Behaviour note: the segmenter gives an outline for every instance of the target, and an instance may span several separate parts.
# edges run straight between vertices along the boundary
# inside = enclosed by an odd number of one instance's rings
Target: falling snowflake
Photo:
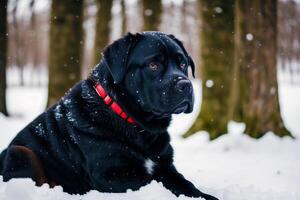
[[[276,91],[276,88],[274,86],[270,88],[270,93],[271,95],[275,95]]]
[[[218,13],[222,13],[222,11],[223,11],[221,7],[215,7],[215,12]]]
[[[253,34],[249,33],[246,34],[246,38],[248,41],[252,41],[254,37]]]
[[[146,9],[144,13],[146,17],[147,16],[151,16],[153,13],[154,12],[150,9]]]
[[[215,83],[211,80],[207,80],[206,83],[206,87],[211,88],[214,84]]]

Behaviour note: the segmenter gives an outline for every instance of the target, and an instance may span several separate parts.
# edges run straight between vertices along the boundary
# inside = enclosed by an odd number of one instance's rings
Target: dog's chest
[[[166,133],[165,135],[161,135],[157,137],[153,138],[149,137],[148,138],[144,138],[144,151],[148,153],[147,154],[146,158],[145,156],[143,162],[143,166],[145,170],[146,173],[151,176],[156,172],[154,171],[159,169],[160,163],[161,158],[164,158],[164,160],[168,160],[172,159],[172,149],[169,143],[169,137]],[[170,157],[170,159],[165,159],[166,157]]]

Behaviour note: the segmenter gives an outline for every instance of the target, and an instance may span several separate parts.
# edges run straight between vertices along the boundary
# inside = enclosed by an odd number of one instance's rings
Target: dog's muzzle
[[[179,100],[179,102],[175,108],[172,112],[172,113],[177,114],[184,112],[185,113],[190,113],[193,111],[194,97],[193,93],[193,89],[191,81],[187,79],[183,79],[180,77],[181,78],[176,78],[180,80],[178,80],[175,85],[175,92],[177,93]]]

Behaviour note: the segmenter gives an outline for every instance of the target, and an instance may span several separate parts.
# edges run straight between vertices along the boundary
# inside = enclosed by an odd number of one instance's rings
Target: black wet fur
[[[130,33],[107,47],[104,51],[102,60],[95,68],[87,79],[80,82],[70,89],[59,102],[37,117],[18,134],[0,156],[0,173],[5,181],[15,178],[29,177],[36,181],[36,174],[28,159],[14,150],[15,145],[25,147],[34,153],[40,161],[48,183],[62,186],[64,191],[73,194],[83,194],[91,190],[97,190],[101,192],[124,192],[128,189],[136,190],[154,180],[161,182],[177,196],[181,194],[192,197],[202,197],[208,200],[216,200],[216,198],[201,192],[178,172],[173,164],[173,153],[167,128],[170,124],[172,112],[191,112],[193,108],[193,92],[188,78],[187,67],[191,67],[194,74],[194,63],[188,55],[181,42],[173,36],[157,32],[146,32],[134,34]],[[106,106],[93,87],[95,81],[99,82],[107,92],[137,123],[137,128],[128,123]],[[144,58],[157,52],[164,57],[152,61],[144,61]],[[155,61],[160,65],[159,71],[149,71],[148,64]],[[145,161],[150,159],[154,164],[152,173],[145,168]],[[178,91],[178,83],[181,79],[185,80],[184,84]],[[186,63],[186,68],[179,68],[180,62]],[[177,62],[175,57],[181,54],[181,59]],[[153,107],[157,110],[152,112]]]

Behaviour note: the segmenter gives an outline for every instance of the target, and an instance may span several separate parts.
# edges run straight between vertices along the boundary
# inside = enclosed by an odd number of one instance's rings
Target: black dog
[[[29,177],[36,181],[37,185],[48,183],[52,186],[61,185],[66,192],[83,194],[90,190],[97,190],[103,192],[124,192],[128,189],[136,190],[154,180],[161,182],[177,196],[182,194],[193,197],[203,197],[210,200],[217,199],[201,192],[181,175],[176,170],[173,164],[173,153],[167,128],[170,122],[172,113],[191,112],[193,108],[193,91],[191,83],[188,77],[188,67],[190,66],[194,75],[194,65],[192,60],[188,55],[181,42],[171,35],[167,35],[159,32],[145,32],[136,34],[128,34],[124,37],[116,41],[105,49],[101,62],[92,72],[88,79],[80,82],[76,85],[55,105],[39,116],[19,133],[0,157],[0,171],[5,182],[12,178]]]

